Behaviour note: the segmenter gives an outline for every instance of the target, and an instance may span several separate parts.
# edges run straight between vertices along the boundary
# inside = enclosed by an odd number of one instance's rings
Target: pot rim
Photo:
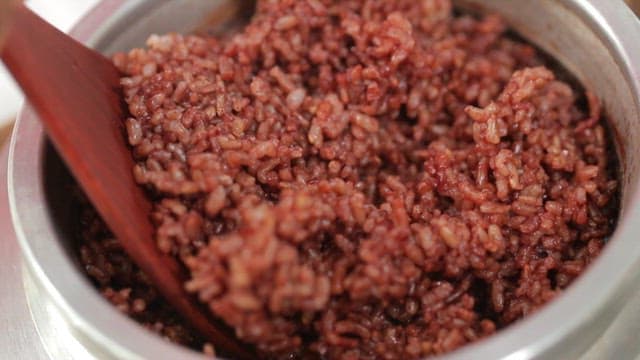
[[[79,272],[60,242],[46,238],[56,234],[55,225],[47,213],[45,188],[42,180],[45,142],[44,132],[32,108],[26,103],[18,116],[10,146],[8,173],[9,204],[13,223],[26,263],[78,334],[84,334],[90,338],[90,347],[107,351],[115,357],[128,359],[161,358],[202,359],[202,355],[189,349],[171,344],[150,331],[140,331],[142,327],[118,311],[97,292],[85,275]],[[586,329],[594,322],[614,318],[640,281],[640,247],[635,243],[640,230],[633,220],[640,217],[640,180],[625,189],[631,192],[629,207],[619,222],[612,238],[598,258],[563,294],[532,315],[486,339],[470,344],[442,357],[444,359],[484,358],[527,359],[541,355],[559,340]],[[563,4],[585,21],[590,23],[617,63],[634,93],[635,108],[640,110],[640,44],[635,37],[640,33],[640,24],[623,2],[588,0],[562,0]],[[74,27],[70,34],[85,43],[102,27],[109,23],[110,16],[119,11],[130,10],[140,3],[122,0],[103,0]],[[620,275],[612,278],[611,274]]]

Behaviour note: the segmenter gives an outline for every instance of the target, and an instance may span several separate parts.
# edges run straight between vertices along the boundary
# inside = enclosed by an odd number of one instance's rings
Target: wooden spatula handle
[[[19,0],[0,0],[0,46],[2,46],[5,35],[8,28],[10,20],[16,4],[22,2]]]

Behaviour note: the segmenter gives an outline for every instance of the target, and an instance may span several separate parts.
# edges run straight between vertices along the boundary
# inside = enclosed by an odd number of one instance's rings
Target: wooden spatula
[[[159,291],[191,325],[211,341],[219,351],[235,358],[252,358],[250,351],[236,340],[222,323],[212,318],[184,289],[185,271],[175,259],[160,253],[154,242],[152,225],[149,216],[152,205],[140,187],[136,185],[132,173],[133,159],[125,140],[122,118],[127,114],[120,92],[120,74],[109,59],[77,42],[44,21],[24,6],[19,4],[12,6],[11,16],[0,24],[5,33],[0,56],[24,91],[29,101],[38,113],[48,135],[75,177],[105,221],[134,261],[148,276]],[[0,13],[7,15],[11,1],[0,0]]]

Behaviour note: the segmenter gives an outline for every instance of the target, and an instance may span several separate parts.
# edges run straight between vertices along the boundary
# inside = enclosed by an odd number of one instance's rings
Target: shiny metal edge
[[[68,322],[48,295],[46,290],[32,273],[32,269],[21,259],[18,259],[22,266],[22,287],[24,291],[22,295],[26,300],[28,310],[33,327],[36,331],[39,337],[34,340],[41,344],[48,355],[48,359],[83,360],[97,359],[98,354],[92,354],[80,342],[74,335],[74,331],[70,326]],[[23,326],[32,324],[24,323]]]
[[[0,338],[0,359],[19,359],[26,358],[27,353],[30,360],[48,360],[51,358],[40,343],[40,335],[32,325],[32,320],[27,301],[23,293],[22,278],[22,261],[19,247],[15,239],[8,203],[7,169],[8,165],[8,142],[0,150],[0,231],[1,235],[0,246],[0,309],[4,309],[0,313],[0,323],[8,330]]]

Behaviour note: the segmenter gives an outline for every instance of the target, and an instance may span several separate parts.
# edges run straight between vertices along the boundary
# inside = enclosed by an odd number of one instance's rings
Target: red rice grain
[[[614,228],[616,183],[598,98],[587,92],[588,109],[579,106],[580,93],[557,78],[532,46],[505,36],[506,27],[498,16],[453,15],[450,0],[298,0],[259,1],[254,18],[241,33],[222,39],[171,34],[150,37],[146,48],[116,55],[114,62],[125,75],[122,83],[132,118],[125,121],[136,162],[135,179],[154,196],[158,247],[182,261],[192,276],[184,286],[234,329],[238,338],[257,347],[263,357],[306,357],[336,359],[417,358],[447,352],[488,335],[529,314],[559,294],[595,258]],[[157,299],[141,294],[134,278],[145,278],[121,252],[104,248],[118,243],[88,231],[81,251],[83,264],[108,299],[143,323]],[[214,353],[210,344],[199,344],[209,355]],[[161,333],[169,337],[167,325],[158,325]]]

